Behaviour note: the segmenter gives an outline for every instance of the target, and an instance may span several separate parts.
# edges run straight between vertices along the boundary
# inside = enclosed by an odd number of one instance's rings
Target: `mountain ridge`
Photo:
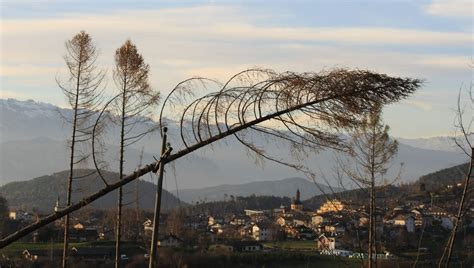
[[[8,202],[10,207],[14,209],[20,209],[36,210],[46,213],[51,213],[59,197],[61,207],[65,205],[67,181],[69,171],[60,171],[50,175],[46,175],[27,180],[15,182],[11,182],[0,187],[0,195],[4,197]],[[80,169],[82,170],[75,170],[75,177],[80,178],[73,181],[73,188],[72,203],[76,202],[84,197],[96,192],[105,186],[94,170]],[[146,181],[139,180],[138,184],[139,202],[142,209],[149,210],[154,208],[154,202],[156,190],[156,185]],[[115,208],[117,195],[116,190],[89,204],[90,206],[98,208]],[[163,188],[163,196],[162,200],[164,209],[171,208],[186,204]],[[135,202],[135,197],[134,193],[136,184],[132,182],[123,187],[124,191],[124,204]],[[116,181],[118,177],[117,173],[102,171],[108,182]]]
[[[55,110],[59,109],[66,115],[70,110],[43,103],[37,104],[33,101],[18,101],[10,98],[8,101],[0,101],[0,135],[1,140],[0,169],[0,185],[16,180],[32,178],[42,174],[50,174],[56,171],[67,169],[67,142],[69,135],[69,129]],[[263,167],[256,166],[253,159],[249,157],[246,149],[233,138],[229,137],[190,154],[167,165],[168,177],[175,177],[179,183],[171,183],[170,189],[178,185],[178,189],[187,189],[209,187],[224,184],[269,180],[277,178],[304,177],[304,174],[275,163],[267,161]],[[398,163],[405,163],[402,181],[414,181],[420,176],[439,169],[462,163],[464,159],[462,155],[454,152],[421,149],[400,143],[400,149],[398,155],[393,161],[394,171],[389,171],[389,175],[398,172]],[[136,169],[141,150],[144,149],[143,163],[149,163],[154,161],[153,156],[158,157],[161,139],[159,133],[153,133],[127,149],[126,158],[126,174]],[[299,162],[325,174],[330,179],[332,175],[334,151],[324,148],[317,154],[312,154],[306,159]],[[106,143],[110,144],[106,157],[111,171],[117,170],[117,145],[117,129],[111,128],[104,139]],[[169,132],[168,138],[175,150],[179,150],[183,146],[179,142],[179,135],[178,126],[172,122],[168,122]],[[278,159],[288,155],[288,148],[274,143],[263,143],[266,151],[272,153]],[[91,163],[81,168],[94,168]],[[31,119],[32,113],[36,113],[38,117]],[[41,113],[41,109],[47,109],[47,114]],[[29,110],[30,105],[34,106]]]

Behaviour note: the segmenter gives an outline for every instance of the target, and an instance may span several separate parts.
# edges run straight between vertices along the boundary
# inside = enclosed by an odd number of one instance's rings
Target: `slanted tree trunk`
[[[311,119],[298,122],[290,115],[301,111],[315,118],[319,118],[334,128],[351,127],[359,123],[359,118],[374,106],[392,103],[404,98],[414,92],[422,84],[418,79],[395,78],[366,71],[350,71],[340,69],[319,74],[311,73],[298,74],[294,73],[277,74],[267,71],[252,70],[252,72],[270,73],[270,77],[266,76],[263,81],[252,82],[253,77],[261,78],[262,76],[246,76],[246,72],[242,72],[230,79],[244,83],[251,81],[250,85],[232,85],[230,80],[219,92],[214,92],[200,98],[186,98],[192,103],[177,106],[169,105],[175,108],[173,116],[180,118],[182,143],[185,147],[166,158],[166,164],[199,149],[244,130],[258,131],[286,141],[292,141],[304,147],[309,145],[305,143],[301,145],[301,136],[293,132],[289,134],[277,128],[269,132],[259,124],[275,119],[275,122],[298,128],[310,135],[314,136],[317,140],[305,140],[319,148],[329,146],[341,146],[340,140],[328,133],[328,129],[319,129],[313,126],[305,127]],[[95,193],[72,205],[19,230],[0,241],[0,249],[33,231],[86,205],[151,171],[156,171],[156,163],[152,163]],[[177,93],[178,97],[166,98],[171,101],[179,98],[178,88],[188,90],[188,95],[196,92],[182,86],[184,82],[178,84],[171,94]],[[192,136],[183,135],[190,125],[201,125],[201,129],[193,128],[195,140],[191,141]],[[208,103],[199,109],[192,109],[193,105],[200,102]],[[224,122],[221,126],[211,126],[213,121]],[[202,119],[201,112],[206,114],[204,121],[196,122]],[[184,124],[188,119],[192,120],[190,124]],[[247,105],[242,104],[247,100]],[[253,109],[249,106],[254,105]]]

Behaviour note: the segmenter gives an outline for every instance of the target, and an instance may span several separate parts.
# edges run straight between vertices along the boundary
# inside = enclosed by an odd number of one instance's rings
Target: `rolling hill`
[[[6,198],[11,208],[32,210],[36,209],[44,213],[51,213],[59,196],[61,206],[64,206],[66,198],[66,190],[68,171],[62,171],[51,175],[47,175],[39,177],[26,181],[12,182],[0,187],[0,195]],[[96,174],[91,174],[92,170],[76,170],[78,179],[73,182],[73,202],[77,201],[90,194],[102,188],[104,184]],[[139,179],[138,184],[139,204],[142,209],[153,209],[156,189],[156,185]],[[114,191],[99,199],[90,204],[92,207],[104,209],[115,208],[117,203],[117,193]],[[163,189],[162,206],[163,209],[172,208],[185,203],[182,203],[176,196]],[[124,187],[124,204],[129,204],[134,207],[136,183],[132,182]],[[106,179],[111,182],[117,179],[119,174],[108,172],[103,172]]]
[[[468,171],[469,163],[458,165],[448,168],[424,175],[419,178],[418,183],[422,183],[425,184],[425,188],[428,190],[436,189],[447,185],[451,185],[463,182]]]

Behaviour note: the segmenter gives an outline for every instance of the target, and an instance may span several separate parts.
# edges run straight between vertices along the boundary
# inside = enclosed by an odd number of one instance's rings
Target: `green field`
[[[280,241],[276,242],[269,242],[263,243],[264,247],[267,248],[272,249],[293,250],[316,250],[317,244],[315,241]]]
[[[238,268],[245,267],[249,268],[272,267],[282,268],[325,267],[360,267],[361,264],[359,259],[347,258],[332,256],[320,255],[316,251],[316,242],[312,241],[283,241],[279,242],[267,242],[262,244],[270,251],[249,253],[237,253],[227,254],[208,252],[202,252],[191,249],[187,250],[183,248],[178,249],[164,248],[159,250],[160,260],[164,267],[175,267],[177,261],[182,264],[185,263],[190,267],[205,268],[220,267]],[[22,265],[21,256],[21,252],[26,249],[35,250],[43,250],[48,251],[52,248],[55,252],[54,261],[58,262],[61,258],[57,254],[62,254],[62,243],[24,243],[18,242],[0,250],[0,266],[2,259],[2,255],[9,256],[17,263]],[[143,257],[145,250],[140,243],[123,242],[123,252],[134,259],[129,262],[146,265],[146,261]],[[113,252],[115,245],[115,241],[95,241],[93,242],[71,243],[69,247],[86,248],[105,248],[109,249]],[[386,267],[412,267],[413,260],[405,259],[383,260],[379,260],[381,266]],[[88,267],[92,265],[99,267],[113,267],[113,259],[97,260],[95,264],[91,263],[82,267]],[[432,267],[432,261],[420,259],[418,267]],[[43,259],[38,267],[48,267],[49,263],[49,257]],[[142,257],[140,260],[131,256]]]
[[[0,250],[0,253],[10,256],[17,256],[26,249],[31,250],[62,250],[63,246],[63,242],[47,243],[34,243],[20,242],[16,242]],[[115,241],[95,241],[92,242],[69,243],[70,248],[74,247],[79,248],[106,248],[115,249]],[[124,254],[129,254],[131,255],[137,253],[144,253],[145,249],[137,243],[131,242],[122,242],[122,247]]]

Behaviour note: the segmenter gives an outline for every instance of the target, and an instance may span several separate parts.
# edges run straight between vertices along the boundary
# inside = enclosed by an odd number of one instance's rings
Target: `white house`
[[[259,241],[265,241],[273,239],[273,231],[270,227],[270,224],[268,223],[259,222],[261,223],[257,223],[252,226],[252,236],[254,240]]]
[[[317,242],[317,247],[319,251],[332,251],[336,249],[336,238],[332,236],[327,236],[323,234],[322,234],[318,237]]]
[[[403,226],[405,226],[407,230],[407,232],[411,233],[415,232],[415,220],[413,216],[402,215],[398,215],[394,220],[394,225]]]
[[[315,214],[315,215],[312,216],[311,222],[313,226],[317,226],[321,225],[324,221],[324,218],[320,215]]]

